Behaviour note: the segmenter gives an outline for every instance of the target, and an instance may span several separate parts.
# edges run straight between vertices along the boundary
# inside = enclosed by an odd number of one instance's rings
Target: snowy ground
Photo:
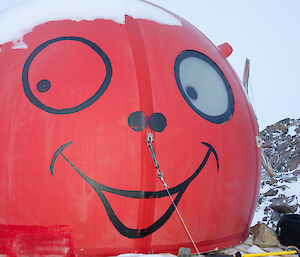
[[[290,171],[285,173],[280,176],[274,176],[277,182],[273,184],[268,182],[272,179],[268,178],[266,179],[267,175],[263,174],[262,184],[260,192],[260,199],[261,203],[258,206],[251,224],[253,226],[262,221],[266,223],[266,224],[274,229],[281,215],[277,215],[271,210],[268,211],[269,206],[271,205],[274,200],[281,196],[287,196],[287,201],[286,201],[289,206],[298,206],[297,210],[294,214],[300,214],[299,202],[300,198],[300,176],[297,171]],[[276,195],[272,196],[265,196],[266,193],[271,191],[269,190],[278,191]],[[300,170],[299,165],[297,170]]]
[[[216,252],[216,254],[225,255],[235,255],[238,251],[242,254],[255,254],[260,253],[279,252],[286,251],[287,247],[280,245],[276,247],[268,248],[261,248],[253,244],[252,238],[250,236],[246,241],[239,245],[235,246],[219,251]],[[173,257],[177,255],[175,255],[166,253],[162,254],[147,254],[149,255],[143,254],[139,254],[131,253],[129,254],[123,254],[118,256],[121,257]],[[287,255],[290,257],[297,257],[297,255]],[[199,256],[203,257],[206,255],[201,255]]]
[[[122,254],[117,256],[120,257],[172,257],[177,256],[169,253],[153,254],[139,254],[133,253],[130,253],[126,254]]]

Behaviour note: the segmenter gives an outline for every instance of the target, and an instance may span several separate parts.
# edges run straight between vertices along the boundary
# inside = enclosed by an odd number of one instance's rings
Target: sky
[[[249,95],[258,119],[260,130],[284,118],[300,118],[300,87],[298,83],[298,62],[300,58],[299,48],[300,44],[300,31],[298,27],[300,23],[299,13],[300,7],[300,0],[253,0],[249,1],[231,0],[224,1],[220,0],[148,0],[151,2],[163,7],[185,19],[200,30],[217,46],[227,41],[232,47],[234,51],[228,60],[242,81],[246,57],[250,59]],[[24,0],[0,0],[0,12],[6,8]]]

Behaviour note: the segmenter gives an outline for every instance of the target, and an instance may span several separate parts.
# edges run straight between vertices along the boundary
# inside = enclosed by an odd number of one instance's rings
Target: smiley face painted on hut
[[[28,58],[24,66],[23,71],[22,80],[25,94],[31,103],[46,112],[57,115],[62,114],[73,114],[93,105],[102,95],[106,90],[110,84],[113,70],[109,58],[99,46],[84,38],[71,36],[55,38],[45,42],[36,48]],[[94,180],[76,167],[75,162],[70,160],[62,153],[64,149],[72,144],[72,142],[68,142],[59,147],[53,156],[50,166],[50,171],[52,175],[56,159],[62,156],[66,161],[96,192],[104,205],[106,211],[110,220],[116,229],[124,236],[130,238],[141,238],[153,233],[162,226],[171,217],[183,194],[189,185],[200,173],[211,155],[216,159],[216,170],[219,170],[219,163],[217,154],[213,146],[206,142],[198,142],[208,149],[204,149],[206,154],[203,160],[199,160],[199,165],[192,175],[174,187],[166,190],[152,191],[123,190],[110,187]],[[103,62],[106,70],[106,74],[102,82],[98,80],[99,88],[93,95],[83,102],[71,107],[58,109],[45,104],[38,99],[32,92],[37,91],[43,95],[53,90],[62,90],[56,81],[52,86],[52,82],[45,78],[36,83],[36,90],[32,90],[28,79],[31,66],[35,59],[41,53],[51,46],[65,41],[68,42],[77,42],[82,44],[90,50],[96,53],[99,62]],[[216,123],[223,123],[229,120],[233,112],[233,100],[231,90],[226,80],[216,65],[206,56],[196,51],[184,51],[177,57],[175,65],[175,75],[178,87],[182,95],[193,109],[200,114]],[[121,196],[136,199],[147,199],[151,200],[169,196],[168,190],[170,194],[175,196],[173,205],[172,200],[166,211],[148,227],[140,229],[126,227],[115,214],[115,213],[104,193],[107,192]],[[167,119],[162,113],[155,113],[148,117],[140,110],[129,115],[128,120],[128,125],[133,131],[138,132],[143,131],[147,126],[155,132],[163,132],[167,125]],[[203,113],[200,108],[212,109],[216,108],[212,102],[222,105],[215,115],[205,114],[205,109]],[[197,104],[191,104],[191,101],[197,101],[200,97],[198,94],[206,100],[212,98],[207,104],[197,108]],[[218,87],[211,92],[206,87],[209,80],[212,87]],[[204,76],[198,74],[205,68]],[[150,169],[156,170],[154,165]],[[191,76],[198,76],[196,79]],[[146,155],[151,154],[150,150]]]
[[[247,232],[248,220],[251,215],[255,196],[256,184],[251,174],[256,169],[253,161],[256,157],[254,128],[247,101],[236,77],[222,53],[198,31],[182,20],[182,26],[172,26],[127,16],[124,24],[100,19],[88,22],[57,21],[41,25],[23,38],[29,47],[23,51],[18,79],[23,78],[15,85],[21,86],[22,112],[28,114],[28,120],[17,115],[24,123],[22,134],[16,142],[24,141],[18,149],[16,156],[25,156],[22,165],[33,180],[32,192],[40,191],[39,197],[33,198],[30,189],[24,202],[35,199],[31,206],[37,224],[63,224],[71,227],[75,247],[104,249],[108,244],[110,248],[121,249],[126,244],[131,249],[162,249],[160,245],[168,245],[173,249],[188,240],[165,188],[159,179],[147,139],[152,132],[154,140],[152,144],[155,155],[171,195],[196,243],[208,242],[209,247],[216,247],[217,242],[240,240]],[[244,207],[239,209],[238,218],[231,217],[237,202]],[[241,186],[238,194],[231,194],[233,188]],[[246,204],[244,199],[250,195],[254,198]]]

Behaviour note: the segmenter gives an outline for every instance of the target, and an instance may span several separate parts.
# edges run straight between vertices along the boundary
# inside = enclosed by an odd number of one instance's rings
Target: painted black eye
[[[198,94],[195,88],[190,86],[187,86],[186,88],[186,92],[189,97],[193,100],[196,100],[198,98]]]
[[[213,123],[220,124],[227,122],[232,117],[234,109],[234,101],[232,92],[228,82],[219,67],[209,58],[205,55],[199,52],[191,50],[187,50],[179,54],[176,59],[174,70],[177,84],[180,91],[185,100],[195,112],[205,119]]]
[[[42,80],[38,82],[37,86],[37,90],[40,92],[46,92],[50,89],[51,85],[50,81],[48,80]]]
[[[110,83],[112,75],[112,68],[110,60],[104,51],[98,45],[93,42],[81,37],[69,36],[64,36],[51,39],[43,43],[33,50],[33,51],[28,57],[24,65],[22,75],[22,80],[24,92],[29,101],[37,107],[44,111],[54,114],[71,114],[83,110],[96,102],[101,97],[108,87]]]

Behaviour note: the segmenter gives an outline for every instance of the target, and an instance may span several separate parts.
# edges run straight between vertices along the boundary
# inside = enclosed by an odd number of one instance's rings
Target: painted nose
[[[165,128],[167,125],[167,121],[165,116],[161,113],[154,113],[149,117],[144,113],[141,111],[138,111],[131,113],[129,117],[128,118],[128,124],[130,128],[137,132],[140,131],[144,130],[147,126],[154,131],[158,132],[162,132]]]

